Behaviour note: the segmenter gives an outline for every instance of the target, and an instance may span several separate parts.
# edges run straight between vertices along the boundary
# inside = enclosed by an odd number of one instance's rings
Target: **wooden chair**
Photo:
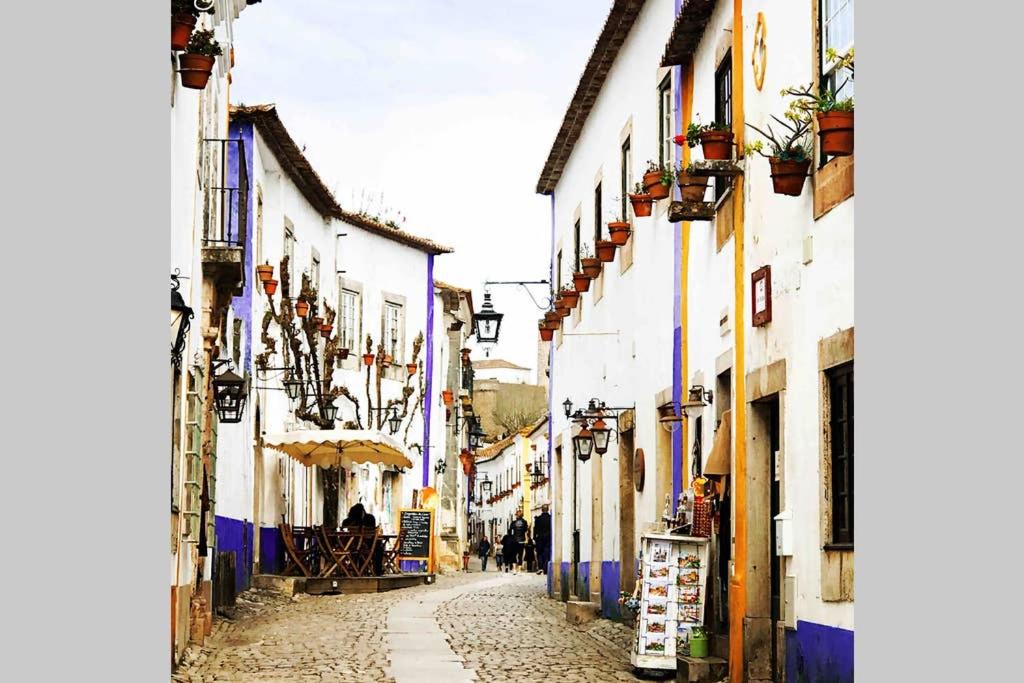
[[[283,522],[279,527],[286,552],[286,565],[283,571],[286,576],[298,575],[294,572],[300,572],[302,576],[309,577],[313,576],[311,560],[314,559],[305,544],[300,545],[296,543],[296,539],[291,526]]]
[[[352,578],[355,565],[353,554],[353,546],[357,537],[347,532],[331,532],[321,528],[320,533],[321,545],[324,551],[323,555],[324,563],[320,575],[322,577],[343,575]]]
[[[358,563],[357,574],[360,577],[372,577],[374,566],[374,553],[380,540],[381,531],[379,527],[370,529],[362,529],[359,540],[359,548],[357,558]]]
[[[383,557],[383,574],[395,574],[399,573],[397,539],[392,539],[396,542],[389,544],[389,539],[385,538],[380,538],[384,548]]]

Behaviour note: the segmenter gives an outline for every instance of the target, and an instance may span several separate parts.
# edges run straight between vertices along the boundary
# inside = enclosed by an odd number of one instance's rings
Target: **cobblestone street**
[[[370,595],[298,596],[291,598],[264,592],[251,592],[241,595],[232,620],[216,619],[213,632],[202,649],[193,647],[172,678],[179,682],[234,681],[273,682],[282,681],[504,681],[634,681],[628,659],[629,631],[618,623],[598,619],[581,628],[566,623],[564,604],[546,598],[545,577],[532,574],[500,574],[494,571],[439,576],[436,584]]]

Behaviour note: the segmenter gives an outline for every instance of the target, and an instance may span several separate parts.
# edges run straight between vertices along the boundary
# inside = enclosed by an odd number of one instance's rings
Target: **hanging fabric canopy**
[[[353,464],[372,463],[408,469],[413,465],[400,442],[392,437],[374,430],[298,430],[284,433],[267,435],[263,441],[264,445],[284,453],[306,466],[318,465],[325,467],[336,466],[349,467]]]
[[[727,410],[722,414],[720,426],[715,433],[713,446],[703,470],[704,475],[726,475],[731,472],[731,410]]]

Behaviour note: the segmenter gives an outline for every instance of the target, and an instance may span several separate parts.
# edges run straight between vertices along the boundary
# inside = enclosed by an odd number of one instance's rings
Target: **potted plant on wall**
[[[709,176],[695,174],[693,164],[685,167],[681,167],[678,171],[676,175],[677,182],[680,189],[682,201],[693,202],[699,202],[703,201],[708,184]]]
[[[171,48],[174,52],[184,50],[197,23],[199,11],[195,6],[194,0],[171,0]]]
[[[559,297],[567,304],[570,310],[575,308],[579,301],[580,293],[576,290],[574,286],[570,284],[563,285],[559,293]]]
[[[781,195],[796,196],[801,195],[812,157],[812,151],[808,134],[810,126],[810,115],[794,101],[782,120],[772,114],[772,118],[787,131],[781,138],[776,135],[770,124],[766,124],[767,132],[749,123],[745,124],[764,137],[770,144],[770,153],[765,153],[763,141],[759,140],[746,146],[747,154],[755,152],[768,159],[770,163],[774,192]]]
[[[806,112],[814,112],[817,120],[822,153],[833,156],[848,156],[853,153],[854,143],[854,101],[852,97],[839,99],[838,94],[854,76],[854,52],[853,48],[841,56],[831,47],[826,53],[827,60],[835,65],[836,70],[847,69],[850,73],[850,78],[845,80],[835,90],[827,89],[819,94],[813,93],[811,85],[788,88],[782,91],[782,95],[791,95],[797,98],[796,107]]]
[[[610,237],[610,241],[618,247],[624,246],[629,240],[631,233],[631,226],[623,217],[618,215],[617,212],[608,214],[611,219],[608,223],[608,228]],[[617,196],[614,201],[616,206],[620,203]]]
[[[540,321],[538,326],[541,341],[549,342],[552,341],[555,330],[547,327],[545,321]]]
[[[651,215],[652,209],[653,199],[647,192],[641,183],[636,183],[633,193],[629,194],[629,198],[636,217],[647,217]]]
[[[205,89],[213,69],[216,57],[223,54],[221,46],[214,38],[214,32],[209,30],[194,31],[190,38],[184,52],[178,56],[182,83],[183,87],[200,90]]]
[[[649,194],[652,200],[658,200],[666,198],[670,195],[670,191],[671,185],[674,179],[672,168],[664,168],[653,161],[648,161],[647,168],[643,177],[643,183],[645,191]]]
[[[597,258],[600,262],[606,263],[614,260],[617,245],[610,240],[597,240],[595,243],[595,250]]]
[[[581,251],[581,257],[580,262],[583,273],[593,280],[600,275],[602,268],[602,263],[600,259],[594,256],[590,249],[589,245],[584,244]]]
[[[708,124],[693,123],[689,124],[685,138],[687,145],[692,149],[699,143],[702,148],[703,155],[706,160],[730,160],[732,156],[732,150],[734,135],[727,124],[712,121]]]
[[[578,293],[583,293],[589,291],[590,281],[590,277],[580,270],[572,274],[573,283],[575,288]]]

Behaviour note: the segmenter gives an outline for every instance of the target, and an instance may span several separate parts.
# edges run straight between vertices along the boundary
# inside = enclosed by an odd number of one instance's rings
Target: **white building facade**
[[[384,533],[397,533],[399,509],[412,506],[426,488],[435,486],[434,460],[444,456],[447,445],[441,391],[445,383],[444,358],[451,354],[433,280],[433,258],[451,250],[430,241],[341,209],[291,138],[272,104],[231,109],[231,138],[240,141],[231,159],[229,181],[246,177],[246,200],[237,205],[247,224],[244,288],[232,301],[226,325],[228,340],[220,356],[248,378],[248,403],[241,423],[221,425],[218,433],[216,537],[217,552],[234,554],[236,592],[249,587],[253,575],[280,572],[285,561],[279,526],[337,525],[357,502],[377,518]],[[308,467],[263,444],[266,435],[329,427],[380,432],[398,440],[414,465],[406,471],[373,463],[334,468]],[[332,426],[319,415],[302,414],[301,403],[289,398],[283,383],[294,374],[295,355],[282,353],[288,344],[282,324],[301,325],[294,300],[301,295],[309,304],[311,288],[317,291],[308,316],[322,317],[334,356],[328,357],[328,337],[317,336],[315,350],[301,334],[301,353],[311,353],[323,381],[330,371],[330,387],[344,389],[333,401],[338,413]],[[277,290],[270,294],[255,269],[270,266]]]
[[[170,555],[171,661],[176,664],[190,641],[202,642],[212,624],[212,560],[217,418],[212,409],[210,361],[220,354],[224,317],[231,294],[241,287],[243,248],[227,234],[226,211],[232,200],[222,190],[227,158],[228,116],[235,21],[248,4],[243,0],[215,0],[199,3],[210,10],[198,14],[195,30],[212,30],[224,54],[216,59],[209,81],[203,90],[183,87],[176,50],[170,51],[169,76],[171,166],[170,239],[172,286],[181,298],[175,311],[175,298],[172,294],[171,341],[174,346],[182,329],[176,363],[172,365],[170,381],[172,399]]]
[[[828,78],[825,50],[853,48],[852,0],[790,3],[650,0],[614,2],[537,186],[552,201],[552,275],[563,286],[597,239],[608,239],[607,222],[625,219],[632,227],[630,239],[603,268],[550,342],[554,511],[553,596],[595,601],[606,616],[616,617],[619,590],[632,591],[639,535],[659,521],[668,497],[672,501],[703,472],[713,447],[725,456],[725,469],[714,477],[720,493],[706,610],[718,653],[729,658],[731,680],[852,680],[853,627],[852,446],[853,289],[853,157],[823,158],[819,148],[800,197],[774,194],[767,159],[743,153],[743,144],[757,138],[744,123],[762,127],[788,108],[781,89]],[[693,122],[729,124],[736,140],[735,165],[709,182],[703,219],[677,220],[679,190],[654,204],[651,217],[636,217],[622,196],[641,180],[648,159],[674,167],[703,160],[702,152],[673,142]],[[595,398],[615,409],[617,433],[606,453],[581,462],[573,456],[572,437],[580,429],[558,408],[567,398],[576,410]],[[665,422],[699,385],[707,406],[685,421]]]

